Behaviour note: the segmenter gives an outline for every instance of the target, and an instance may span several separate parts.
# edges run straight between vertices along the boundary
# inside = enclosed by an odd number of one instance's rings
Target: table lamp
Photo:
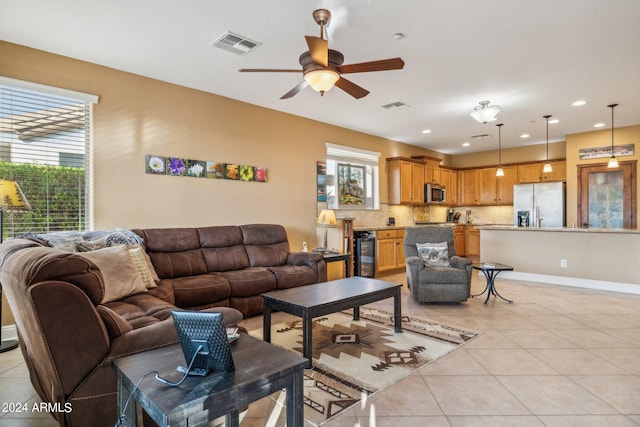
[[[320,213],[317,220],[317,224],[324,229],[324,242],[323,247],[318,249],[327,250],[328,248],[327,240],[328,228],[333,227],[337,225],[336,217],[333,210],[327,209],[323,209]]]
[[[16,181],[0,179],[0,244],[3,239],[3,215],[4,211],[26,211],[31,209],[29,204],[18,184]],[[0,283],[0,353],[12,350],[18,347],[18,342],[15,340],[2,341],[1,330],[2,308],[2,286]]]

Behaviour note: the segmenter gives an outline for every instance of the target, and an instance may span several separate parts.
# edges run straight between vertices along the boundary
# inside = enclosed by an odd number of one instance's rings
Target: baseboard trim
[[[571,277],[538,274],[510,271],[501,272],[499,277],[504,278],[547,284],[575,287],[589,289],[600,290],[632,294],[640,294],[640,284],[604,281]]]
[[[8,325],[2,326],[2,330],[1,335],[3,341],[8,340],[17,340],[18,338],[17,333],[17,329],[15,324],[11,324],[13,325]]]

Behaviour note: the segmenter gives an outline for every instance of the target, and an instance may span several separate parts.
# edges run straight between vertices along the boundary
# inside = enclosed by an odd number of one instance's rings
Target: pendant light
[[[496,177],[500,177],[504,176],[504,171],[501,165],[501,128],[503,125],[502,123],[495,125],[498,127],[499,133],[499,165],[496,171]]]
[[[489,107],[490,101],[481,101],[478,106],[476,106],[474,110],[470,112],[471,117],[480,123],[486,124],[488,122],[495,121],[497,120],[495,116],[500,112],[500,107],[496,105],[490,106]]]
[[[549,161],[549,133],[548,131],[549,119],[552,115],[546,115],[542,117],[546,119],[546,162],[544,165],[543,169],[543,173],[548,173],[552,172],[552,167],[550,162]]]
[[[610,168],[618,168],[619,166],[617,159],[615,158],[614,151],[614,108],[619,104],[611,104],[606,107],[612,108],[611,109],[611,114],[612,118],[611,123],[611,157],[609,160],[607,167]]]

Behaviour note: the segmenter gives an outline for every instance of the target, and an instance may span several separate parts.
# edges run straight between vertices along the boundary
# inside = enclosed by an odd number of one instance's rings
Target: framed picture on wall
[[[207,161],[206,166],[206,178],[217,179],[223,179],[225,170],[226,164],[224,163],[213,161]]]
[[[205,175],[205,162],[201,160],[193,160],[189,159],[188,164],[187,175],[191,177],[203,178]]]
[[[579,150],[579,159],[583,160],[585,159],[606,158],[611,157],[611,146],[605,146],[601,147],[596,147],[584,148]],[[626,144],[622,145],[614,145],[614,152],[616,157],[623,156],[630,156],[634,155],[634,144]]]
[[[145,173],[150,174],[155,174],[162,175],[166,174],[166,170],[165,165],[166,160],[164,156],[152,155],[145,155]]]
[[[187,169],[187,164],[185,159],[177,157],[166,157],[166,167],[168,175],[177,176],[185,176]]]

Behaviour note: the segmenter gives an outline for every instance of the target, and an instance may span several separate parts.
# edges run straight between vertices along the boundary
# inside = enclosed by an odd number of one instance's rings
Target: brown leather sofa
[[[137,234],[143,237],[147,252],[159,279],[156,287],[115,300],[106,301],[108,272],[82,254],[49,247],[34,239],[11,239],[0,245],[0,282],[15,318],[21,347],[30,373],[31,382],[42,400],[62,410],[51,413],[62,426],[112,426],[117,418],[116,399],[116,375],[110,363],[117,358],[176,343],[177,336],[170,312],[179,309],[192,309],[222,312],[227,325],[237,325],[243,317],[258,313],[262,310],[261,292],[313,283],[326,280],[326,267],[321,255],[312,253],[290,253],[284,228],[276,225],[247,225],[238,227],[214,227],[135,230]]]
[[[200,309],[221,306],[233,307],[248,316],[262,313],[262,293],[326,281],[326,265],[321,254],[306,252],[290,252],[286,231],[281,225],[253,224],[238,226],[218,226],[210,227],[132,230],[142,237],[148,254],[160,279],[158,286],[166,292],[163,299],[181,308]]]

